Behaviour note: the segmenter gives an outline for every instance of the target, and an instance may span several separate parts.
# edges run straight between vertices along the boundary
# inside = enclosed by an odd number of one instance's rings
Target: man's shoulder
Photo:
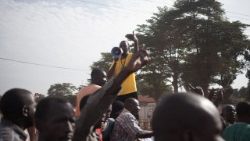
[[[126,53],[128,54],[124,57],[119,58],[119,60],[129,59],[132,58],[133,54],[133,53],[129,52],[130,53]]]
[[[228,130],[238,128],[244,128],[245,129],[250,128],[250,125],[246,123],[235,123],[233,124],[232,124],[225,129]]]
[[[5,124],[0,124],[0,141],[15,141],[13,139],[15,138],[16,134],[13,127],[11,126],[9,126]]]
[[[133,54],[134,53],[128,53],[127,57],[132,58]]]
[[[5,128],[0,127],[0,141],[7,141],[11,140],[13,134],[11,133],[14,131],[9,128],[3,127]]]
[[[13,131],[14,131],[14,128],[12,123],[8,121],[4,120],[3,119],[0,123],[0,132]]]
[[[137,119],[128,111],[123,111],[117,118],[117,120],[122,119]]]
[[[102,87],[96,84],[90,84],[86,86],[80,89],[82,90],[79,91],[90,89],[97,90],[95,89],[100,89]]]
[[[6,121],[2,121],[0,124],[0,141],[23,141],[25,140],[27,136],[21,128],[20,129],[17,125],[10,123],[12,122]]]
[[[95,84],[91,84],[89,85],[84,87],[80,89],[80,90],[78,94],[79,95],[86,95],[91,94],[95,92],[101,88],[101,86]]]
[[[224,130],[223,135],[223,136],[225,139],[238,138],[238,137],[250,139],[250,125],[245,123],[237,123],[233,124],[229,126]]]

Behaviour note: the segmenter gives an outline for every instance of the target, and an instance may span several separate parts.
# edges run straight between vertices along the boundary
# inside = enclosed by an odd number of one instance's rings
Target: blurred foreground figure
[[[26,133],[23,131],[26,129],[33,126],[34,125],[33,120],[34,119],[35,103],[34,97],[30,91],[23,89],[15,88],[6,92],[1,99],[0,106],[1,111],[3,115],[3,117],[0,124],[0,141],[25,141],[27,137]]]
[[[250,106],[248,103],[244,102],[239,102],[236,107],[237,117],[237,122],[226,128],[223,133],[223,136],[226,141],[250,141]]]
[[[39,134],[38,141],[68,141],[72,140],[73,136],[74,127],[75,121],[73,108],[71,104],[63,99],[58,98],[54,97],[47,97],[42,100],[38,103],[37,108],[35,115],[35,120],[36,126],[39,132]]]
[[[236,119],[236,110],[234,105],[228,105],[230,104],[226,105],[225,105],[222,110],[222,114],[221,114],[223,118],[225,121],[225,125],[226,127],[234,123]]]
[[[155,137],[155,141],[224,141],[220,135],[222,129],[222,125],[219,113],[213,103],[212,103],[207,99],[201,96],[193,94],[177,93],[179,94],[174,94],[163,97],[160,101],[154,112],[152,123],[152,127],[154,132]]]

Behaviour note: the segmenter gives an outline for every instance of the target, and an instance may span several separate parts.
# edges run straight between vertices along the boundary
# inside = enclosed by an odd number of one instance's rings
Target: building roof
[[[156,103],[155,99],[151,97],[147,96],[140,95],[139,94],[138,99],[141,103]]]

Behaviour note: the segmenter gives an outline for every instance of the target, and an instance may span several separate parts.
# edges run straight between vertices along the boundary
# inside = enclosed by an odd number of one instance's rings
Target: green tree
[[[247,93],[247,100],[249,100],[250,102],[250,68],[249,70],[250,66],[250,46],[248,46],[248,50],[245,52],[245,56],[244,56],[247,61],[246,66],[248,69],[247,70],[246,77],[248,78]],[[250,40],[249,43],[250,45]]]
[[[45,98],[45,95],[39,93],[35,93],[34,97],[35,95],[35,100],[37,103],[44,98]]]
[[[178,92],[178,89],[182,86],[186,87],[189,83],[195,86],[201,86],[206,94],[208,91],[208,87],[213,84],[217,84],[229,91],[228,98],[232,92],[231,87],[230,86],[246,63],[242,56],[250,44],[246,36],[243,32],[247,25],[240,22],[239,21],[233,22],[228,21],[224,15],[224,11],[221,7],[221,4],[215,0],[177,0],[174,5],[174,7],[170,9],[166,7],[159,8],[159,12],[154,14],[145,24],[139,25],[137,29],[140,41],[144,44],[146,49],[149,50],[151,58],[151,62],[139,72],[137,84],[138,84],[139,90],[142,94],[150,95],[157,99],[163,94],[171,90],[170,85],[172,86],[174,92]],[[99,63],[99,65],[111,66],[104,60],[113,59],[103,55],[102,55],[102,59]]]
[[[243,54],[247,46],[247,39],[243,32],[247,25],[238,22],[230,22],[223,16],[224,12],[221,8],[221,4],[214,0],[177,0],[174,5],[174,8],[170,9],[164,7],[159,9],[159,13],[155,14],[151,19],[147,20],[147,24],[139,25],[138,31],[141,35],[142,42],[144,42],[147,48],[150,50],[152,58],[152,67],[145,70],[144,74],[155,75],[160,74],[160,77],[154,76],[163,84],[167,85],[167,82],[171,81],[174,91],[177,92],[179,86],[191,84],[195,86],[199,85],[207,92],[209,85],[216,83],[225,88],[229,88],[231,84],[236,77],[237,73],[240,73],[240,69],[244,67],[244,61],[239,59],[239,56]],[[154,83],[155,79],[150,79],[149,85],[150,84]],[[149,72],[157,72],[157,74],[151,73]]]
[[[67,96],[74,95],[77,89],[78,88],[70,83],[59,83],[51,85],[49,89],[48,90],[48,96],[55,96],[62,97]]]
[[[246,99],[250,101],[250,70],[247,70],[246,76],[248,79],[248,84],[246,90],[247,88],[246,93]]]
[[[150,51],[150,55],[152,59],[150,64],[142,70],[144,75],[143,76],[149,85],[152,85],[153,91],[156,98],[163,94],[163,93],[167,91],[172,91],[168,84],[172,84],[175,92],[179,91],[178,90],[178,86],[180,79],[180,73],[181,63],[180,63],[183,58],[184,53],[181,45],[182,43],[180,38],[182,33],[181,28],[172,31],[173,26],[169,23],[175,19],[173,18],[179,15],[166,7],[162,7],[164,8],[159,8],[159,13],[155,13],[151,19],[147,20],[148,24],[139,25],[137,30],[140,34],[141,41],[146,45],[145,47]]]
[[[107,52],[103,52],[105,53],[101,53],[101,59],[95,62],[91,65],[91,68],[99,68],[105,71],[106,72],[108,72],[109,69],[112,64],[113,61],[111,53]]]

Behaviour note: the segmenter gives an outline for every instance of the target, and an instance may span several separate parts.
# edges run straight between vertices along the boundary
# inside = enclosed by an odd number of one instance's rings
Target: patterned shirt
[[[112,133],[111,137],[111,141],[134,141],[136,140],[136,136],[139,132],[140,133],[144,131],[139,127],[138,122],[134,115],[131,114],[128,110],[124,109],[122,113],[118,116],[115,122],[115,124]]]
[[[19,127],[11,122],[3,119],[0,124],[0,141],[25,141],[27,137],[27,136],[23,130]]]

